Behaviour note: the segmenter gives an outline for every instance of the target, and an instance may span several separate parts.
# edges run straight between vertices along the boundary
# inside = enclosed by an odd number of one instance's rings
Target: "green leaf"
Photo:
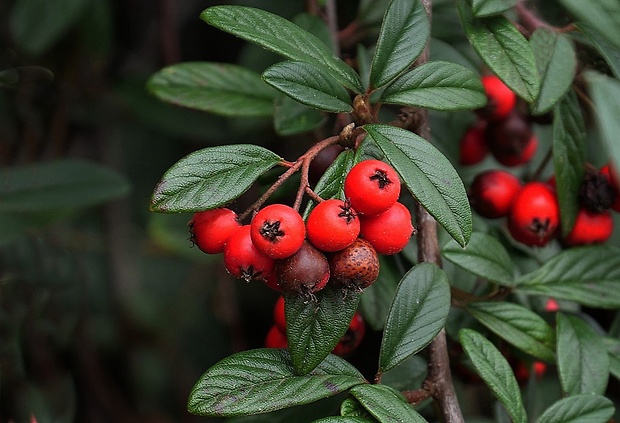
[[[277,134],[281,136],[289,136],[311,131],[317,128],[323,124],[325,120],[324,114],[320,111],[316,109],[308,107],[298,102],[287,96],[282,96],[275,101],[274,108],[274,128]]]
[[[289,354],[286,350],[274,349],[254,349],[232,355],[218,362],[202,375],[191,391],[188,402],[188,410],[193,414],[221,417],[264,413],[297,405],[305,404],[343,392],[353,386],[366,383],[363,377],[355,368],[339,357],[330,355],[309,374],[301,376],[295,373]]]
[[[412,194],[460,245],[466,245],[471,235],[472,229],[472,215],[464,185],[458,174],[448,159],[431,144],[419,136],[404,129],[386,125],[365,125],[364,129],[382,151],[388,160],[397,171],[405,184]]]
[[[463,247],[459,246],[454,240],[450,240],[442,249],[442,253],[445,258],[476,275],[493,282],[507,286],[514,286],[514,265],[504,246],[494,237],[480,232],[473,232],[467,246]]]
[[[600,395],[585,395],[575,395],[561,399],[557,401],[544,411],[536,421],[536,423],[601,423],[609,421],[613,417],[614,411],[614,405],[612,401]]]
[[[620,169],[620,144],[617,140],[617,137],[620,132],[620,120],[617,119],[620,114],[620,81],[592,71],[585,73],[586,79],[589,85],[589,90],[595,105],[595,115],[598,127],[611,158],[617,169]]]
[[[379,362],[379,371],[383,373],[399,364],[412,355],[420,351],[434,339],[444,325],[450,308],[450,289],[446,274],[437,266],[430,263],[420,263],[412,268],[402,279],[397,289],[386,323],[381,346]]]
[[[370,74],[370,85],[373,89],[383,86],[388,83],[410,66],[423,51],[430,34],[430,23],[424,6],[420,0],[392,0],[384,16],[375,52],[372,62]]]
[[[293,365],[297,373],[306,374],[310,372],[329,355],[346,331],[357,308],[359,300],[359,293],[348,292],[328,286],[315,294],[317,299],[310,300],[298,295],[285,295],[285,313],[287,324],[287,336]]]
[[[308,63],[291,61],[285,61],[276,64],[266,69],[262,76],[265,82],[292,98],[305,105],[329,112],[352,112],[351,100],[348,92],[338,81],[320,68]]]
[[[581,0],[558,0],[561,4],[579,20],[583,21],[609,42],[620,49],[620,40],[617,36],[620,31],[620,4],[615,0],[599,0],[595,2],[584,2]]]
[[[576,55],[568,37],[543,27],[540,27],[532,35],[529,41],[535,56],[536,63],[541,79],[541,84],[539,94],[532,106],[533,114],[542,114],[550,110],[565,94],[569,89],[575,76],[577,65]]]
[[[419,66],[403,75],[386,88],[381,97],[381,101],[387,103],[421,107],[445,111],[450,111],[476,109],[484,106],[488,102],[479,76],[464,66],[448,62],[432,61]]]
[[[516,283],[517,291],[526,294],[548,296],[561,300],[573,301],[588,306],[598,308],[620,308],[620,250],[616,247],[603,245],[589,246],[575,247],[565,250],[551,258],[536,270],[519,278]]]
[[[609,357],[603,339],[586,323],[577,317],[558,313],[557,318],[557,358],[560,381],[564,392],[569,395],[586,394],[604,394],[607,386],[609,371]]]
[[[380,269],[379,276],[376,282],[369,287],[365,289],[361,297],[360,305],[360,309],[365,320],[373,329],[378,331],[383,329],[402,274],[399,270],[396,261],[402,259],[393,255],[379,255]]]
[[[464,0],[459,0],[458,5],[459,13],[462,25],[471,44],[480,57],[486,64],[505,84],[526,101],[531,102],[537,98],[540,84],[540,79],[531,46],[515,26],[504,16],[496,16],[485,18],[473,18],[471,9]]]
[[[64,159],[45,163],[41,163],[10,167],[3,169],[0,181],[0,213],[38,213],[53,212],[93,206],[123,197],[129,193],[130,187],[125,177],[110,169],[95,163],[71,159]]]
[[[611,374],[618,379],[620,379],[620,339],[613,338],[608,336],[603,337],[603,342],[606,347],[609,356],[610,370]]]
[[[341,404],[340,408],[340,412],[341,416],[353,417],[358,418],[362,418],[372,422],[376,422],[376,420],[355,398],[351,396],[347,396],[347,397]]]
[[[510,366],[506,359],[502,355],[493,344],[476,331],[469,329],[461,329],[459,332],[459,337],[464,350],[479,374],[505,408],[514,423],[523,423],[527,422],[527,417],[521,396],[520,389]]]
[[[380,422],[393,422],[422,423],[427,422],[420,414],[416,412],[412,406],[407,403],[399,392],[385,385],[375,384],[377,385],[359,385],[354,387],[350,390],[350,394],[354,397]]]
[[[322,418],[313,422],[314,423],[371,423],[374,421],[359,417],[347,416],[331,416]]]
[[[204,62],[186,62],[165,67],[150,77],[147,83],[148,90],[160,99],[169,103],[185,107],[227,116],[270,116],[273,112],[273,102],[276,97],[276,92],[263,82],[258,74],[245,68],[231,64]]]
[[[537,314],[522,306],[507,302],[481,302],[470,304],[467,309],[480,322],[496,334],[521,350],[547,362],[555,362],[555,334],[553,328]]]
[[[151,210],[161,212],[195,212],[219,207],[228,203],[242,194],[251,186],[258,177],[279,163],[282,159],[274,153],[260,146],[243,144],[210,147],[196,151],[181,159],[166,171],[161,180],[155,188],[151,201]]]
[[[553,151],[554,173],[556,180],[556,189],[561,215],[561,226],[563,234],[567,234],[572,230],[579,206],[578,195],[583,180],[586,157],[586,138],[585,125],[577,97],[575,93],[571,91],[554,109],[553,132]]]
[[[489,16],[500,14],[515,6],[518,0],[472,0],[472,9],[474,16],[479,18]]]
[[[616,78],[620,78],[620,48],[613,45],[603,37],[599,35],[597,31],[584,23],[579,23],[578,28],[583,35],[588,39],[603,57],[608,65],[613,74]]]
[[[357,92],[361,92],[361,84],[358,76],[353,69],[340,59],[336,57],[328,46],[315,36],[289,21],[279,16],[266,11],[250,7],[226,5],[224,6],[213,6],[203,11],[199,17],[207,23],[243,39],[252,42],[292,60],[305,62],[327,69],[333,77],[347,87]]]

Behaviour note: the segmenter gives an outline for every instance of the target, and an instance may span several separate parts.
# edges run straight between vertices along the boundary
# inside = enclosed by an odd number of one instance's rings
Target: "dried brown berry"
[[[330,276],[329,262],[324,254],[307,241],[304,241],[300,249],[293,255],[285,259],[276,261],[275,273],[277,274],[278,283],[283,292],[290,294],[308,296],[324,287],[328,281]]]
[[[333,254],[330,260],[330,265],[331,279],[335,286],[341,287],[349,289],[362,290],[373,284],[379,276],[379,262],[377,253],[373,246],[366,239],[358,238],[349,246]]]

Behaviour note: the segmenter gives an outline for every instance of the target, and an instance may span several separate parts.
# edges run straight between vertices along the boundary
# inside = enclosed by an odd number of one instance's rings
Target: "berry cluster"
[[[380,160],[366,160],[355,165],[345,177],[343,188],[346,200],[330,199],[321,201],[312,209],[305,223],[297,210],[284,204],[271,204],[259,210],[248,225],[242,225],[236,213],[226,207],[196,213],[190,223],[191,240],[203,251],[210,254],[223,253],[226,268],[233,276],[249,281],[253,279],[261,280],[275,290],[289,294],[310,295],[325,287],[329,280],[334,286],[348,289],[361,290],[371,285],[377,279],[379,271],[378,254],[394,254],[400,252],[407,244],[414,231],[409,210],[398,201],[401,186],[399,176],[392,167]]]
[[[265,340],[265,347],[270,348],[288,348],[288,342],[286,332],[285,303],[283,297],[279,297],[276,301],[273,311],[273,324],[267,333]],[[360,344],[365,334],[365,323],[360,313],[356,311],[353,317],[346,332],[335,347],[332,353],[336,355],[343,356],[351,354]]]

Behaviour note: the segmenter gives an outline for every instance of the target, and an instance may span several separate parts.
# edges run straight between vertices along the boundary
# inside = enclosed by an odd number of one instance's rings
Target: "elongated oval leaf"
[[[372,89],[384,86],[413,63],[423,50],[430,33],[430,23],[424,7],[420,0],[392,0],[384,17],[370,71],[370,85]]]
[[[259,74],[245,68],[231,64],[204,62],[186,62],[165,67],[153,75],[146,84],[149,91],[162,100],[172,104],[222,115],[233,116],[270,116],[273,112],[273,102],[276,97],[276,92],[262,81]]]
[[[459,13],[462,25],[471,44],[481,58],[494,73],[510,88],[518,95],[527,101],[532,102],[537,98],[540,84],[540,79],[531,47],[528,42],[515,26],[504,16],[496,16],[485,18],[473,18],[471,9],[464,0],[459,0],[458,5]]]
[[[483,17],[495,15],[502,13],[515,6],[518,0],[472,0],[472,9],[474,16],[479,17]]]
[[[481,302],[470,304],[467,309],[475,318],[492,331],[505,340],[521,350],[543,360],[550,362],[555,362],[555,332],[549,324],[537,314],[522,306],[507,302]]]
[[[560,381],[564,392],[569,395],[584,394],[604,394],[607,386],[609,371],[609,359],[606,347],[602,338],[586,323],[577,317],[559,313],[557,317],[557,358]]]
[[[486,104],[487,99],[479,76],[464,66],[448,62],[432,61],[415,68],[400,77],[385,89],[381,98],[381,102],[396,104],[423,107],[437,110],[448,111],[475,109],[482,107]]]
[[[328,417],[322,418],[313,422],[314,423],[373,423],[373,420],[365,419],[360,417],[346,416],[330,416]]]
[[[366,289],[361,297],[360,304],[360,309],[367,324],[375,330],[379,331],[383,329],[402,274],[399,270],[397,262],[400,258],[392,256],[379,255],[380,269],[379,276],[376,282]]]
[[[443,271],[435,265],[430,263],[420,263],[411,269],[402,279],[397,289],[386,323],[380,352],[379,365],[379,371],[383,373],[399,364],[412,355],[420,351],[434,339],[444,325],[450,308],[450,290],[447,277]]]
[[[231,355],[217,363],[203,374],[193,388],[188,401],[188,410],[194,414],[221,417],[264,413],[301,404],[305,404],[334,395],[356,385],[365,383],[363,376],[350,364],[336,356],[330,355],[309,374],[302,376],[295,374],[288,351],[281,349],[255,349]]]
[[[510,286],[514,285],[514,266],[507,251],[503,246],[495,237],[479,232],[473,232],[469,242],[467,246],[462,247],[453,240],[449,241],[442,249],[442,253],[447,259],[478,276],[493,282],[503,285]]]
[[[356,386],[350,390],[350,394],[358,400],[362,405],[366,409],[380,422],[395,422],[422,423],[427,422],[412,406],[408,404],[399,392],[385,385],[363,385]]]
[[[308,132],[321,126],[325,122],[325,117],[323,113],[316,109],[308,107],[298,102],[287,96],[282,96],[274,102],[274,128],[277,134],[284,136],[288,136]]]
[[[510,366],[506,359],[502,355],[493,344],[476,331],[469,329],[461,329],[459,332],[459,337],[464,350],[478,373],[505,408],[514,423],[523,423],[527,422],[527,417],[521,396],[520,389]]]
[[[586,157],[586,134],[584,121],[576,94],[572,91],[554,108],[553,133],[553,151],[554,173],[556,180],[556,189],[561,215],[561,226],[563,234],[567,234],[572,230],[579,206],[578,195],[583,180]]]
[[[607,336],[603,338],[603,340],[609,356],[610,370],[610,374],[614,376],[615,378],[620,380],[620,339],[617,339]]]
[[[466,245],[469,240],[472,230],[472,216],[465,188],[458,174],[448,159],[431,144],[419,136],[403,129],[385,125],[365,125],[364,127],[368,134],[385,155],[387,159],[397,171],[405,184],[412,194],[460,245]]]
[[[373,422],[377,422],[374,418],[361,404],[361,403],[351,396],[348,396],[341,404],[340,408],[340,412],[341,416],[361,418],[372,421]]]
[[[285,311],[287,326],[287,337],[293,365],[297,373],[306,374],[310,372],[329,355],[346,331],[356,310],[359,299],[359,293],[348,292],[329,286],[315,294],[317,300],[310,300],[298,295],[285,295]]]
[[[0,213],[38,213],[56,211],[61,211],[92,206],[116,199],[128,194],[130,187],[128,182],[123,176],[112,170],[98,164],[79,160],[66,159],[50,162],[5,168],[0,175]]]
[[[620,249],[610,246],[586,246],[567,249],[553,257],[536,270],[519,278],[516,283],[517,289],[521,293],[549,296],[559,299],[574,301],[587,306],[601,308],[620,308]]]
[[[584,23],[579,23],[577,26],[579,30],[593,45],[605,60],[613,74],[616,78],[620,78],[620,46],[617,47],[609,42],[607,39],[598,34],[597,30]]]
[[[597,31],[598,34],[620,49],[620,40],[617,36],[620,31],[620,4],[615,0],[599,0],[595,2],[584,2],[580,0],[559,0],[561,4],[573,14],[579,20],[583,21]]]
[[[326,69],[332,72],[332,76],[349,88],[357,92],[361,92],[361,83],[357,74],[345,63],[334,55],[330,48],[315,36],[289,21],[279,16],[266,11],[250,7],[227,5],[223,6],[213,6],[203,11],[200,16],[202,20],[224,31],[251,42],[282,55],[292,60],[307,62]]]
[[[273,65],[264,71],[262,76],[265,82],[301,103],[311,107],[330,112],[350,112],[352,109],[350,97],[346,89],[335,79],[321,69],[309,63],[290,61],[286,61]]]
[[[536,423],[595,423],[606,422],[610,420],[614,413],[614,405],[612,401],[600,395],[587,395],[575,395],[564,398],[557,401],[544,411],[536,421]]]
[[[262,147],[244,144],[204,148],[192,153],[178,161],[165,173],[155,189],[151,201],[151,210],[161,212],[195,212],[218,207],[226,204],[236,198],[248,189],[259,176],[280,162],[281,158],[274,153]]]

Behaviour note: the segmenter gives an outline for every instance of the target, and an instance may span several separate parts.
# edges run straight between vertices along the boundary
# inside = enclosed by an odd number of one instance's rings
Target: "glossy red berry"
[[[515,166],[523,164],[532,159],[537,149],[538,141],[533,131],[531,122],[515,110],[503,119],[495,121],[489,123],[486,133],[486,138],[487,144],[492,154],[498,162],[506,166]]]
[[[249,225],[244,225],[235,230],[224,247],[224,260],[225,266],[229,273],[234,276],[249,281],[253,279],[258,279],[266,282],[271,278],[275,268],[275,260],[261,253],[254,245],[251,239]]]
[[[485,137],[486,126],[486,122],[481,120],[467,130],[464,134],[460,141],[459,150],[460,164],[465,165],[474,165],[482,162],[489,152]]]
[[[278,282],[283,292],[289,294],[307,296],[324,288],[328,281],[330,276],[330,272],[329,263],[325,255],[308,242],[306,241],[296,253],[285,259],[277,261],[275,271],[278,278]]]
[[[267,334],[265,340],[265,344],[264,342],[266,348],[288,348],[288,343],[287,338],[285,333],[281,332],[277,326],[273,325],[269,330]]]
[[[565,244],[569,246],[573,246],[602,243],[608,240],[613,231],[613,219],[611,214],[608,210],[600,212],[594,212],[582,207],[580,208],[576,217],[574,225],[570,233],[564,239]]]
[[[559,223],[559,208],[557,198],[554,190],[546,184],[541,182],[528,182],[516,194],[508,215],[508,228],[514,239],[524,244],[531,246],[544,246],[554,237],[557,231]]]
[[[372,159],[373,160],[365,160],[355,165],[345,177],[344,186],[345,197],[350,201],[351,206],[357,212],[363,215],[376,215],[386,210],[394,204],[398,199],[401,186],[399,176],[391,166],[384,162]]]
[[[285,301],[283,296],[279,296],[274,306],[273,313],[273,318],[274,324],[281,332],[286,333],[286,329],[285,306]]]
[[[495,75],[484,75],[481,79],[488,100],[486,106],[478,112],[482,115],[494,120],[503,118],[509,114],[513,109],[516,103],[516,94],[508,87]]]
[[[282,259],[290,256],[296,252],[301,246],[305,238],[305,225],[302,218],[298,212],[291,207],[283,204],[273,204],[265,207],[258,212],[254,217],[250,225],[252,241],[258,250],[270,257],[276,259]]]
[[[191,236],[191,241],[202,251],[209,254],[217,254],[223,252],[225,244],[231,235],[237,228],[241,226],[237,219],[237,214],[233,211],[226,208],[219,208],[195,213],[189,223],[189,227]]]
[[[306,223],[307,235],[308,240],[317,248],[322,251],[328,252],[332,252],[340,250],[348,246],[358,237],[360,229],[360,223],[356,211],[351,207],[349,203],[338,199],[331,199],[323,201],[316,205],[309,215]]]
[[[606,177],[610,184],[613,189],[615,196],[613,202],[610,207],[616,212],[620,212],[620,181],[614,167],[608,164],[601,168],[599,172]]]
[[[353,317],[351,322],[346,332],[340,340],[332,352],[336,355],[341,356],[346,356],[352,353],[360,344],[365,334],[365,323],[360,313],[356,312]]]
[[[378,254],[388,255],[395,254],[403,250],[408,243],[414,232],[410,211],[402,203],[396,202],[392,207],[378,215],[360,217],[360,234],[365,239],[374,247]]]
[[[380,266],[377,253],[369,241],[362,238],[358,238],[348,247],[333,254],[329,260],[330,271],[333,285],[337,287],[359,291],[364,289],[373,284],[378,278]]]
[[[507,215],[514,197],[521,187],[521,181],[514,175],[508,171],[494,169],[485,171],[478,174],[473,180],[469,191],[469,195],[472,208],[482,217],[491,218],[499,218]]]
[[[560,310],[560,307],[557,301],[553,298],[549,298],[546,303],[545,306],[545,311],[550,312],[555,312]]]

